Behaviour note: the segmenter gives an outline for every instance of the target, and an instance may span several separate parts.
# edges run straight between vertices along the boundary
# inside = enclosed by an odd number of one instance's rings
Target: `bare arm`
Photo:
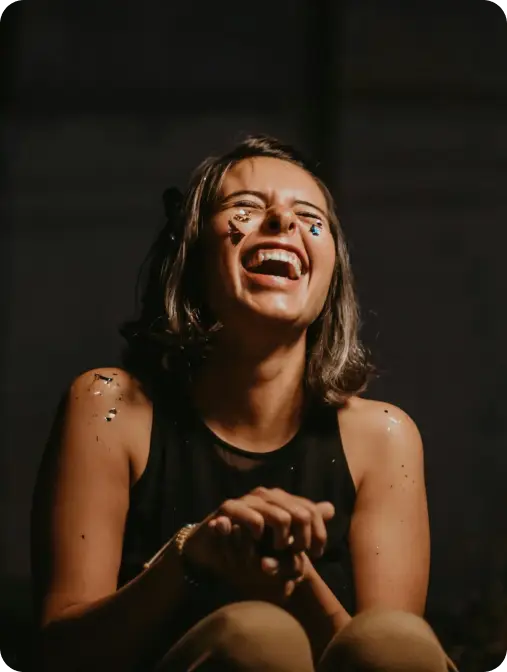
[[[422,614],[424,610],[428,581],[429,565],[429,531],[421,439],[415,424],[403,411],[392,406],[369,401],[357,400],[357,406],[344,423],[343,432],[348,447],[350,465],[358,483],[356,503],[352,518],[349,540],[353,563],[358,613],[373,606],[404,610]],[[346,625],[351,617],[313,567],[309,564],[307,579],[295,593],[288,608],[300,621],[310,637],[315,658],[318,659],[332,636]]]
[[[129,503],[130,475],[129,451],[134,441],[149,441],[151,410],[137,383],[121,370],[94,371],[81,375],[71,387],[58,429],[48,448],[35,491],[32,524],[32,549],[34,582],[39,604],[42,649],[45,666],[55,672],[91,669],[128,671],[137,663],[184,596],[185,589],[178,557],[170,552],[149,570],[117,592],[117,579],[121,558],[124,528]],[[108,383],[94,374],[103,375],[113,380]]]
[[[311,644],[314,660],[318,661],[327,645],[335,633],[340,630],[350,621],[351,617],[313,566],[309,560],[305,574],[306,579],[295,591],[287,604],[288,610],[301,623],[307,634]]]
[[[409,611],[420,615],[424,612],[428,585],[430,554],[430,538],[424,472],[423,452],[421,439],[415,423],[400,409],[384,404],[375,410],[375,417],[371,419],[378,437],[359,489],[350,532],[350,544],[354,569],[358,612],[375,606]]]

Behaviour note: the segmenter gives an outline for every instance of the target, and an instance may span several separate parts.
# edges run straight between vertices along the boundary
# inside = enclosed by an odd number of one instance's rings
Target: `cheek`
[[[337,261],[337,256],[334,250],[335,249],[333,249],[327,260],[327,270],[328,284],[330,283],[334,272]]]
[[[318,242],[322,245],[317,249],[314,250],[314,262],[318,269],[319,284],[327,287],[331,281],[337,257],[335,247],[334,241],[330,235],[329,240],[325,239]]]
[[[218,274],[222,277],[229,277],[233,269],[234,246],[231,242],[231,237],[229,234],[228,218],[220,216],[210,222],[204,241],[205,247],[204,249],[207,268],[208,272],[208,276]]]
[[[234,290],[236,284],[235,279],[236,274],[232,251],[230,249],[230,243],[221,239],[207,239],[203,262],[204,266],[204,291],[208,305],[216,312],[220,312],[220,309],[225,301],[236,292]]]

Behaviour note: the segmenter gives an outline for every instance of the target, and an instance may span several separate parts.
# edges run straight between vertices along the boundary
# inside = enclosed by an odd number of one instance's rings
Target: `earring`
[[[315,224],[312,224],[310,228],[310,233],[315,236],[319,236],[321,232],[320,228]]]
[[[240,209],[238,213],[235,214],[233,218],[234,220],[242,223],[246,223],[250,221],[251,217],[248,212],[244,209]]]

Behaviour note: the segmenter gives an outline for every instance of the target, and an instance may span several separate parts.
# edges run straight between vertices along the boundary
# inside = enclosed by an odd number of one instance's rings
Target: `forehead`
[[[244,190],[259,191],[274,199],[281,201],[302,200],[309,201],[324,210],[328,209],[324,194],[315,180],[307,171],[298,166],[286,161],[269,157],[255,157],[240,161],[227,171],[222,182],[221,195],[225,197],[235,192]]]

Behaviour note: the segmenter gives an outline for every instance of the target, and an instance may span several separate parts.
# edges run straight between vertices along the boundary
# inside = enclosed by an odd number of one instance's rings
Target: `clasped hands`
[[[282,490],[259,487],[243,497],[227,500],[198,526],[185,545],[185,552],[189,560],[211,572],[217,577],[228,582],[245,599],[261,599],[281,604],[294,592],[296,585],[305,579],[311,566],[311,558],[322,557],[327,541],[326,523],[334,516],[334,506],[328,502],[315,503]]]

